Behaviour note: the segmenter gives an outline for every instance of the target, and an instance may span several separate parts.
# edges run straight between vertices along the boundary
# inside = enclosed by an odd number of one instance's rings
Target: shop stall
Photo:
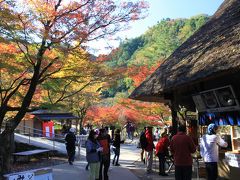
[[[240,100],[240,47],[239,49],[240,39],[239,35],[240,29],[240,18],[239,14],[240,4],[240,0],[225,0],[216,12],[205,25],[204,25],[190,37],[178,48],[144,81],[133,91],[129,97],[136,100],[165,103],[171,108],[173,131],[175,133],[179,118],[177,117],[180,107],[184,107],[189,112],[196,112],[198,123],[202,129],[201,134],[205,133],[204,129],[210,123],[214,123],[218,125],[221,134],[229,144],[228,148],[220,150],[219,176],[232,180],[239,179],[240,175],[239,163],[240,145],[239,131],[240,121],[240,108],[239,104]]]
[[[198,110],[199,124],[201,127],[201,132],[203,135],[208,124],[212,123],[216,124],[219,128],[218,127],[218,132],[222,137],[228,144],[228,148],[221,148],[220,151],[219,172],[220,177],[222,177],[233,180],[240,176],[240,172],[238,168],[240,168],[240,115],[238,98],[235,93],[233,87],[229,85],[224,87],[216,88],[205,91],[200,92],[197,94],[193,95],[193,97],[196,107]]]

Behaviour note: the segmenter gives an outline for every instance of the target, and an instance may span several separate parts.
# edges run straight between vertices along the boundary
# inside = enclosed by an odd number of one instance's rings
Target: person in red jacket
[[[163,132],[161,135],[161,137],[156,146],[156,154],[159,159],[159,175],[163,176],[167,176],[169,175],[165,173],[165,164],[166,158],[165,158],[168,154],[168,148],[170,144],[170,142],[168,138],[168,136],[166,132]]]
[[[196,147],[191,137],[187,135],[186,134],[186,126],[182,125],[181,124],[178,128],[178,133],[175,135],[173,137],[170,143],[170,148],[174,158],[175,172],[175,179],[178,180],[191,180],[192,176],[192,158],[191,154],[195,152],[196,151]]]
[[[153,155],[153,149],[155,148],[153,142],[153,138],[152,127],[150,126],[148,126],[146,131],[145,133],[147,141],[147,146],[145,147],[146,157],[145,159],[148,161],[146,163],[147,167],[147,173],[151,173],[152,171]]]

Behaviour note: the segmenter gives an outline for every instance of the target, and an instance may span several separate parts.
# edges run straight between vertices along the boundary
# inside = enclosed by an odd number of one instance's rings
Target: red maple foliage
[[[127,122],[131,122],[137,125],[143,124],[147,124],[157,126],[163,126],[167,124],[163,118],[162,113],[166,118],[170,115],[168,107],[154,103],[141,102],[128,99],[120,99],[118,103],[119,104],[117,104],[113,106],[104,106],[106,107],[100,106],[94,106],[88,109],[84,122],[86,124],[90,123],[100,127],[103,125],[108,125],[117,124],[121,126],[124,126]]]
[[[160,65],[160,63],[157,64],[151,67],[145,66],[147,65],[141,66],[132,66],[128,68],[128,76],[132,78],[134,82],[134,86],[136,87],[140,85],[146,78],[148,76],[152,74]]]

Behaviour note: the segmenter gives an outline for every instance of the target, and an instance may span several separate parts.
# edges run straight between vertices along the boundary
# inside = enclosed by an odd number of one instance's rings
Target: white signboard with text
[[[8,180],[35,180],[34,177],[34,173],[32,172],[25,172],[27,173],[22,173],[11,175],[9,176]]]
[[[6,179],[7,180],[53,180],[52,173],[52,169],[43,168],[45,169],[40,169],[27,171],[23,172],[16,173],[4,175],[4,176]]]

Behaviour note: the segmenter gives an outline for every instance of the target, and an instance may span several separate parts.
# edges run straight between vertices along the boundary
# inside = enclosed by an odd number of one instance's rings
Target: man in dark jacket
[[[145,165],[144,151],[145,147],[146,149],[147,144],[146,135],[145,134],[147,127],[144,127],[143,131],[141,132],[139,141],[141,149],[142,149],[140,153],[141,161],[144,162]]]
[[[74,133],[75,133],[75,128],[70,128],[68,133],[67,134],[65,138],[66,144],[66,148],[68,156],[68,161],[70,165],[73,165],[73,163],[75,155],[75,147],[76,137]]]

